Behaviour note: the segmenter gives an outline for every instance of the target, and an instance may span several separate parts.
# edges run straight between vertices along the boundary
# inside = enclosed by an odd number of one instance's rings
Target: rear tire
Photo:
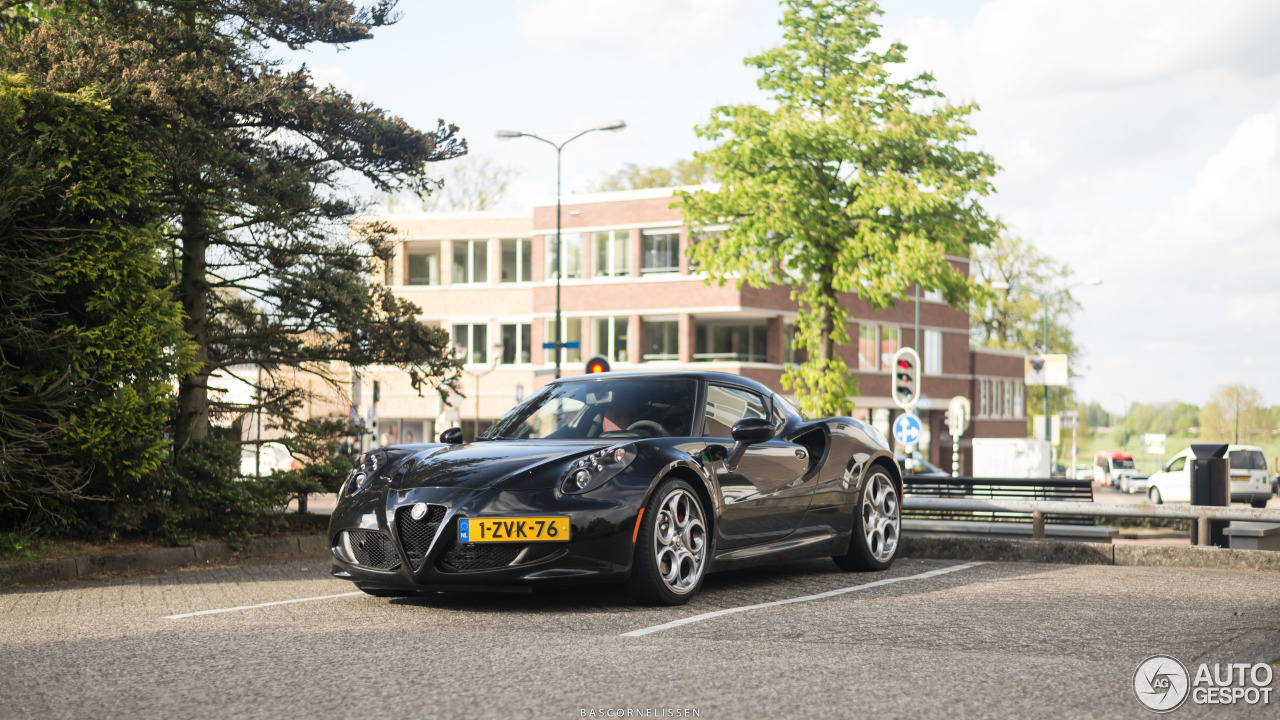
[[[1154,505],[1158,505],[1162,504],[1162,499],[1161,494],[1158,488],[1153,487],[1148,490],[1148,498],[1150,503]]]
[[[901,539],[901,511],[897,488],[892,479],[885,470],[877,466],[873,468],[859,494],[855,511],[853,533],[847,554],[833,558],[838,567],[847,571],[882,571],[888,569],[894,561]]]
[[[1251,502],[1251,506],[1256,509],[1261,509],[1266,507],[1269,499],[1253,499]]]
[[[702,502],[694,488],[683,479],[669,478],[659,485],[644,508],[635,545],[632,572],[626,583],[627,590],[637,602],[648,605],[671,606],[686,604],[699,590],[710,562],[713,543]]]

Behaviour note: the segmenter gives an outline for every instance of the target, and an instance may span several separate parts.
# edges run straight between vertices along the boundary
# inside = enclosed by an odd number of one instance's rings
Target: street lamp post
[[[561,152],[567,144],[591,132],[598,131],[621,131],[627,127],[624,121],[618,120],[584,130],[558,144],[534,134],[508,130],[498,130],[494,135],[501,140],[526,137],[540,141],[553,147],[556,151],[556,197],[557,201],[556,218],[555,254],[556,300],[555,327],[555,378],[561,378],[561,351],[564,346],[562,341],[561,304],[561,277],[563,270],[563,263],[561,253]]]
[[[473,427],[473,438],[479,438],[480,434],[480,379],[497,369],[500,359],[502,350],[504,346],[500,343],[494,343],[491,347],[492,358],[488,365],[487,369],[481,370],[469,370],[463,369],[465,373],[475,378],[476,383],[475,390],[475,415]]]

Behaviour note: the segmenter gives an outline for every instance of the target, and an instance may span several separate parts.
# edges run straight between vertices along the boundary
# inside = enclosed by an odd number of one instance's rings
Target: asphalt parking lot
[[[630,708],[633,717],[673,717],[676,710],[701,718],[992,717],[1148,717],[1131,690],[1137,664],[1153,654],[1167,653],[1189,665],[1202,662],[1277,662],[1280,658],[1280,573],[1156,568],[901,560],[886,574],[845,574],[826,561],[709,576],[701,596],[683,608],[635,608],[617,588],[589,587],[523,595],[438,595],[395,601],[351,594],[352,586],[330,578],[321,559],[288,560],[0,592],[0,718],[439,717],[614,717]],[[1268,706],[1181,707],[1175,717],[1275,717],[1278,697]],[[821,597],[784,604],[767,604],[826,593]]]

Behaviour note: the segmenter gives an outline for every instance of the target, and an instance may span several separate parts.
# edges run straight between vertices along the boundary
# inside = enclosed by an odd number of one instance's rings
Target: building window
[[[943,294],[941,290],[925,290],[923,293],[923,300],[930,302],[942,303],[944,300]]]
[[[502,338],[502,364],[527,364],[531,362],[531,324],[503,324],[501,328]]]
[[[583,358],[581,346],[582,334],[582,318],[568,318],[562,317],[561,335],[561,341],[565,343],[578,342],[580,347],[574,348],[561,348],[561,364],[581,362]],[[551,343],[556,342],[554,320],[546,320],[544,341]],[[554,350],[543,353],[547,363],[554,363]]]
[[[594,273],[595,277],[622,277],[630,274],[630,247],[631,233],[627,230],[620,231],[598,232],[593,234],[593,241],[595,260]]]
[[[595,325],[593,337],[594,354],[600,354],[619,362],[629,362],[628,350],[629,318],[625,317],[610,317],[608,318],[598,318]]]
[[[502,259],[501,278],[502,283],[531,282],[531,241],[526,239],[503,239],[501,243],[501,255]]]
[[[858,368],[862,370],[876,370],[878,366],[878,326],[870,324],[860,324],[858,336]]]
[[[696,325],[695,330],[695,361],[767,362],[767,326],[762,324],[758,325],[716,325]]]
[[[407,256],[407,267],[408,271],[407,284],[437,286],[441,284],[441,265],[440,246],[435,245],[410,249]]]
[[[643,361],[662,361],[679,359],[678,341],[679,331],[679,323],[675,321],[665,321],[661,322],[645,322],[644,329],[645,351],[643,357]]]
[[[642,266],[641,270],[642,274],[675,273],[679,271],[679,234],[677,229],[667,229],[663,230],[648,230],[642,231]]]
[[[484,364],[488,362],[487,324],[454,324],[453,329],[453,344],[457,355],[464,364]]]
[[[989,380],[985,379],[979,379],[978,384],[978,408],[977,417],[987,417],[989,414]]]
[[[581,233],[562,233],[560,238],[563,261],[561,265],[565,279],[582,279],[583,236]],[[546,254],[547,280],[554,280],[556,276],[555,246],[556,240],[554,234],[543,237],[546,247]]]
[[[705,229],[699,233],[690,235],[690,249],[696,243],[717,238],[724,230],[724,227],[717,228]],[[695,273],[699,271],[699,265],[691,258],[689,262],[689,273]]]
[[[1024,387],[1022,383],[1014,379],[1011,383],[1013,391],[1014,404],[1013,411],[1013,417],[1024,417],[1023,393]]]
[[[900,347],[901,329],[895,326],[884,326],[880,328],[880,366],[885,369],[891,368],[893,363],[893,357]]]
[[[797,359],[795,343],[796,339],[796,330],[795,325],[791,323],[787,323],[784,327],[784,335],[785,339],[784,350],[784,363],[789,364],[795,364]]]
[[[937,330],[924,330],[924,356],[922,360],[924,373],[938,375],[942,373],[942,332]]]
[[[457,284],[488,283],[488,241],[484,240],[453,241],[453,270],[452,283]]]

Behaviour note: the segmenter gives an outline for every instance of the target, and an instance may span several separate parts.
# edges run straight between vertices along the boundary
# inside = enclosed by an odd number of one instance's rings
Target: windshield
[[[1113,469],[1121,470],[1122,469],[1135,469],[1135,462],[1131,459],[1113,459],[1112,462]]]
[[[1258,470],[1266,470],[1267,468],[1265,457],[1263,453],[1259,451],[1248,451],[1238,450],[1229,453],[1230,465],[1231,469]]]
[[[604,379],[550,384],[502,417],[481,436],[485,439],[562,439],[684,437],[691,436],[697,380],[689,378]]]

